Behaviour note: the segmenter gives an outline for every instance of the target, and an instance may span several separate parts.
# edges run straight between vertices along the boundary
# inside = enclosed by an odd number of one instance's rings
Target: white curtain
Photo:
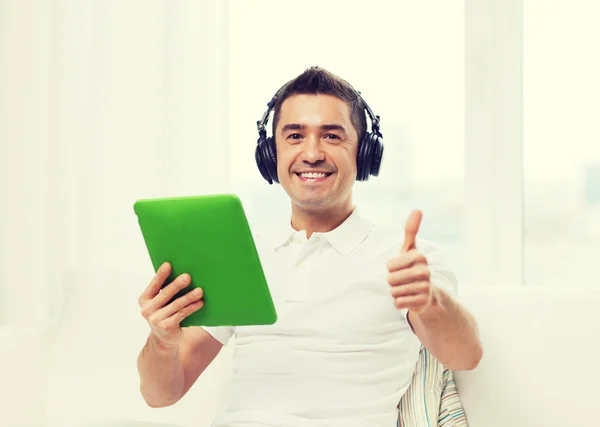
[[[0,0],[0,384],[0,426],[76,425],[99,417],[146,420],[177,420],[185,401],[174,410],[150,411],[140,396],[135,360],[147,335],[147,326],[137,307],[137,298],[154,274],[132,206],[140,198],[230,192],[229,115],[229,5],[227,1],[89,0]],[[220,378],[218,364],[207,377],[206,395],[190,398],[188,405],[196,405],[199,399],[217,407],[216,378]],[[203,423],[215,416],[209,408],[197,419]]]
[[[47,322],[59,314],[70,278],[79,270],[153,275],[132,205],[139,198],[224,192],[230,189],[228,121],[228,3],[224,1],[74,0],[0,0],[0,324],[33,325]],[[130,283],[141,291],[146,283]],[[120,293],[107,284],[107,292]]]

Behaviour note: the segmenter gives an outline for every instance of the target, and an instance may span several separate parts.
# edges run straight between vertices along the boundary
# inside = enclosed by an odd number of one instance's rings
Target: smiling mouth
[[[296,174],[300,179],[301,181],[308,182],[317,182],[325,180],[328,177],[332,175],[332,173],[330,172],[304,172],[300,173],[296,173]]]

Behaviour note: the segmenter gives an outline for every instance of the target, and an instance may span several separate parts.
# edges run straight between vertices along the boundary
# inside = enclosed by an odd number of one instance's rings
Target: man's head
[[[367,129],[367,125],[365,113],[365,104],[352,87],[344,80],[330,72],[320,67],[311,67],[305,71],[293,80],[288,83],[278,97],[273,107],[274,113],[273,117],[272,130],[273,135],[276,136],[276,128],[280,119],[281,107],[284,101],[288,98],[297,94],[326,95],[330,95],[340,99],[346,103],[350,109],[352,123],[358,134],[359,141]]]
[[[322,212],[327,210],[350,205],[353,185],[356,179],[357,167],[356,162],[359,142],[367,129],[364,103],[352,87],[342,79],[323,69],[317,68],[310,68],[293,80],[283,89],[274,106],[273,132],[277,156],[277,169],[279,181],[291,199],[293,204],[305,210]]]

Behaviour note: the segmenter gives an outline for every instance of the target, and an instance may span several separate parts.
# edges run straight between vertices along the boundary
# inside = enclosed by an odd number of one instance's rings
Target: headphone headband
[[[286,88],[291,81],[289,81],[280,88],[271,99],[267,104],[267,109],[263,115],[262,119],[257,122],[257,126],[259,133],[261,137],[266,137],[266,125],[268,122],[269,115],[273,108],[277,99],[282,91]]]
[[[270,114],[275,104],[277,99],[280,95],[291,82],[289,81],[280,88],[267,104],[267,109],[260,120],[257,121],[257,126],[260,137],[266,138],[266,126],[268,122]],[[374,113],[362,96],[360,92],[353,88],[348,82],[344,80],[347,83],[362,102],[371,121],[371,132],[376,134],[381,137],[380,131],[379,130],[380,116],[374,114]]]

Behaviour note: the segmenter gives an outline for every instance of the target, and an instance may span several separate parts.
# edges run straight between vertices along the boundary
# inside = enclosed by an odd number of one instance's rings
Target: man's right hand
[[[151,334],[161,346],[177,348],[182,338],[182,330],[179,323],[185,318],[202,307],[204,303],[203,298],[203,292],[202,288],[197,288],[170,302],[176,293],[183,289],[191,283],[191,277],[185,273],[179,276],[170,284],[162,288],[165,281],[171,273],[171,267],[169,263],[163,263],[146,289],[138,299],[142,315],[147,321],[151,328]]]

